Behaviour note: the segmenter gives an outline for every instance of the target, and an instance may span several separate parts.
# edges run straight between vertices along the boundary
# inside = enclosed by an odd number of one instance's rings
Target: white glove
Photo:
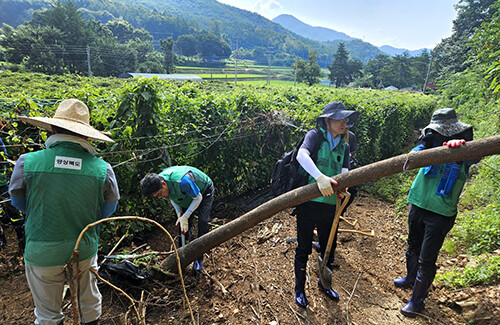
[[[317,183],[319,189],[323,196],[330,196],[334,194],[334,191],[331,184],[337,185],[336,181],[330,177],[325,176],[327,175],[322,174],[316,178]]]
[[[180,224],[181,233],[184,234],[185,234],[188,232],[189,228],[188,221],[188,217],[184,215],[181,215],[177,220],[176,225]]]

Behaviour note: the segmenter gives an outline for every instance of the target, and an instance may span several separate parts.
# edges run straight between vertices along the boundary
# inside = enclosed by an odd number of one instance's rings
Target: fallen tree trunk
[[[351,171],[334,177],[339,184],[333,188],[337,190],[357,185],[406,171],[426,166],[451,162],[478,159],[489,155],[500,154],[500,135],[468,142],[457,148],[449,148],[445,146],[401,155],[358,168]],[[194,240],[177,251],[183,268],[188,265],[203,254],[213,248],[249,229],[266,219],[281,211],[298,205],[320,196],[321,194],[316,184],[309,184],[286,193],[268,201],[238,218]],[[177,267],[175,255],[171,255],[160,265],[164,270],[175,272]]]

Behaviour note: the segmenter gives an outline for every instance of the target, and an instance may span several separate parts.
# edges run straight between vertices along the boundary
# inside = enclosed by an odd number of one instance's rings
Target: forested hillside
[[[236,49],[236,39],[238,39],[238,47],[243,49],[252,50],[257,47],[271,48],[274,53],[280,53],[294,57],[307,58],[309,52],[313,50],[318,52],[322,66],[330,63],[338,42],[324,43],[313,41],[293,33],[279,25],[257,14],[220,3],[214,0],[153,1],[121,0],[108,0],[104,1],[90,0],[74,0],[75,5],[82,9],[83,15],[87,18],[100,21],[104,24],[111,20],[122,18],[136,28],[142,28],[148,31],[156,40],[165,39],[170,36],[177,40],[180,35],[192,35],[197,31],[211,32],[224,39],[231,45],[232,49]],[[5,0],[0,5],[0,21],[15,27],[31,18],[33,11],[37,9],[48,8],[51,0]],[[351,51],[353,59],[366,62],[382,52],[372,45],[359,40],[355,41],[345,41],[347,49]]]

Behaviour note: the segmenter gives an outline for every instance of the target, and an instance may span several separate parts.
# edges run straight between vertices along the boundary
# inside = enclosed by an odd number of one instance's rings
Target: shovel
[[[319,275],[323,288],[330,289],[332,284],[331,277],[332,272],[327,266],[333,241],[335,237],[335,232],[339,223],[340,217],[341,214],[348,202],[351,194],[348,192],[338,192],[344,194],[344,200],[341,205],[341,199],[339,196],[337,199],[336,209],[334,219],[330,233],[326,249],[322,260],[321,255],[318,256],[319,268]]]

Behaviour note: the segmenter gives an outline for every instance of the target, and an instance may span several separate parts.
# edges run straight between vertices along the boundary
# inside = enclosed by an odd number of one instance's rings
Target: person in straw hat
[[[26,214],[25,232],[26,230],[25,265],[26,275],[35,305],[36,324],[62,324],[64,317],[61,307],[65,277],[65,265],[69,260],[79,235],[87,225],[100,219],[109,217],[115,210],[120,196],[116,179],[110,164],[95,156],[96,152],[87,140],[91,139],[108,142],[114,141],[89,125],[89,110],[84,103],[76,99],[66,99],[59,104],[53,118],[20,116],[21,121],[46,129],[53,134],[45,141],[46,149],[21,155],[16,164],[10,181],[9,190],[12,204]],[[101,314],[101,297],[95,276],[89,271],[90,267],[97,271],[98,227],[91,227],[84,235],[79,244],[79,269],[81,273],[79,284],[79,305],[81,309],[80,321],[84,324],[97,324]]]
[[[457,207],[460,195],[468,175],[469,167],[480,160],[469,161],[449,163],[425,167],[420,169],[412,185],[408,195],[409,208],[408,223],[409,232],[408,239],[408,248],[406,252],[406,265],[407,273],[406,277],[395,279],[393,284],[397,287],[406,288],[413,287],[412,296],[408,303],[401,309],[401,313],[409,317],[414,317],[424,309],[424,300],[434,279],[436,271],[436,261],[441,247],[447,234],[453,227],[457,213]],[[473,139],[472,126],[458,121],[455,110],[448,107],[434,111],[430,123],[422,131],[419,145],[411,151],[418,151],[444,145],[452,148],[456,148]]]

